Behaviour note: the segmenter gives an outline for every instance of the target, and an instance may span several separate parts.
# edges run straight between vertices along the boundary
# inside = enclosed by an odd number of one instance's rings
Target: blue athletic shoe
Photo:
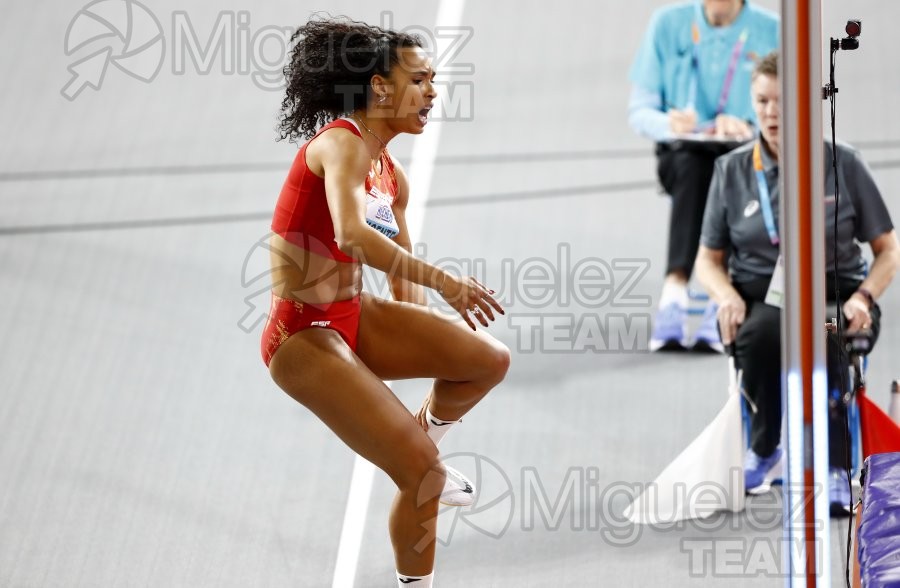
[[[675,302],[659,309],[656,314],[653,332],[649,343],[650,351],[676,351],[686,349],[686,342],[684,332],[684,327],[687,316],[687,309]]]
[[[829,498],[830,512],[833,517],[842,517],[850,515],[852,507],[851,505],[852,497],[849,481],[846,471],[841,468],[831,467],[829,470]]]
[[[711,301],[707,305],[701,323],[694,336],[693,350],[702,352],[719,353],[724,353],[724,347],[719,337],[717,318],[717,313],[718,305]]]
[[[761,457],[751,449],[747,450],[744,462],[745,490],[748,494],[761,494],[770,490],[774,477],[775,472],[782,456],[782,451],[780,447],[777,447],[771,456]]]

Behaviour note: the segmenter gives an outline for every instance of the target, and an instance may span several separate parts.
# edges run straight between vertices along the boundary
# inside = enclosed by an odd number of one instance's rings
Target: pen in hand
[[[673,133],[680,134],[684,134],[694,132],[697,126],[697,113],[691,108],[687,108],[683,110],[670,107],[667,113],[670,127]]]

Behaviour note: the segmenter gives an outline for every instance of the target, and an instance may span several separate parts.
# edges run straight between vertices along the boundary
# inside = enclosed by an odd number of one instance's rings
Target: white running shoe
[[[474,485],[461,473],[457,470],[445,464],[444,464],[446,475],[445,485],[440,497],[440,502],[445,505],[452,506],[470,506],[475,502],[476,492]]]

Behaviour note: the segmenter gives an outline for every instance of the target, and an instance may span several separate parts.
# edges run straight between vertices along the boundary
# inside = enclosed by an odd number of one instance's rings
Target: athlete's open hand
[[[426,412],[430,406],[433,392],[429,391],[424,400],[422,405],[418,411],[415,415],[415,418],[422,428],[426,433],[429,429],[430,424],[427,419]]]
[[[472,330],[476,330],[473,318],[485,327],[489,326],[489,321],[495,321],[494,309],[501,314],[505,314],[503,308],[493,297],[494,291],[489,289],[473,277],[459,277],[447,274],[440,293],[443,297],[462,317]]]

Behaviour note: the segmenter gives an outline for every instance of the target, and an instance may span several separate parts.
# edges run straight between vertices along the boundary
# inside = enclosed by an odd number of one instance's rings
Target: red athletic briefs
[[[336,331],[354,352],[356,348],[361,304],[359,296],[349,299],[321,305],[316,305],[279,297],[273,292],[270,313],[262,334],[261,347],[263,361],[268,366],[278,347],[292,335],[302,330],[313,328],[326,328]]]

